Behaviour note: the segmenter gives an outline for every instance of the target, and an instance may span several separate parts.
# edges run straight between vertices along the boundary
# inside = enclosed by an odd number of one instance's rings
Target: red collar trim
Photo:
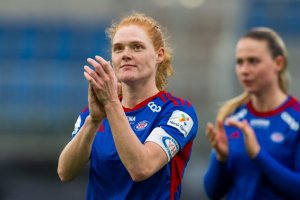
[[[262,112],[255,110],[251,101],[248,102],[247,105],[248,108],[251,113],[259,117],[268,117],[273,116],[284,111],[287,108],[293,105],[296,101],[295,97],[291,96],[289,96],[285,102],[277,108],[273,110],[265,112]]]
[[[164,93],[167,93],[164,91],[159,91],[158,93],[154,95],[139,103],[135,106],[132,108],[127,108],[123,106],[122,106],[125,112],[129,112],[132,111],[137,110],[143,107],[147,104],[152,100],[158,96],[160,96]],[[122,98],[123,97],[120,97],[120,101]]]

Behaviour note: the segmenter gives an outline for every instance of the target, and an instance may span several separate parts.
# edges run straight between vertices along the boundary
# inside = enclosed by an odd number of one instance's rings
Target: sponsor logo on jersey
[[[164,145],[165,149],[166,149],[169,156],[171,159],[179,150],[179,146],[177,142],[177,141],[170,137],[164,136],[162,137],[162,141]]]
[[[148,106],[151,110],[153,112],[160,112],[161,110],[161,106],[156,105],[154,102],[150,102],[149,101]]]
[[[193,125],[193,121],[191,117],[186,113],[182,111],[176,110],[172,113],[172,114],[167,123],[169,125],[179,130],[184,136],[185,138],[188,135]]]
[[[286,112],[283,112],[281,115],[282,120],[286,122],[289,126],[291,130],[296,131],[300,130],[299,129],[299,124],[291,115]]]
[[[135,122],[136,118],[135,116],[127,116],[128,121],[131,125],[132,124]]]
[[[252,119],[250,120],[250,124],[252,127],[263,128],[268,128],[270,124],[270,121],[266,119]]]
[[[74,131],[72,132],[72,136],[75,136],[79,130],[81,122],[81,118],[80,115],[77,119],[77,120],[74,127]]]
[[[283,134],[278,132],[273,132],[275,133],[272,133],[270,137],[273,142],[278,143],[282,142],[284,139],[284,135]]]
[[[149,124],[149,122],[145,120],[140,122],[135,126],[135,130],[138,131],[140,131],[146,129],[146,128]]]
[[[248,112],[247,109],[243,109],[241,110],[235,114],[229,117],[229,119],[233,119],[234,120],[239,121],[239,120],[244,118]],[[227,123],[226,121],[225,123]]]

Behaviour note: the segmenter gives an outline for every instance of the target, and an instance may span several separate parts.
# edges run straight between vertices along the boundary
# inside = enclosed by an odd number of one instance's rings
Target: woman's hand
[[[93,91],[99,102],[104,108],[106,104],[116,101],[119,101],[118,96],[118,85],[117,78],[112,67],[109,62],[108,62],[101,57],[100,56],[96,56],[94,60],[90,58],[87,60],[89,64],[93,66],[95,70],[94,70],[87,66],[84,66],[84,71],[85,69],[84,75],[85,77],[89,82]]]
[[[254,131],[250,125],[248,124],[247,120],[239,121],[231,119],[230,119],[226,122],[228,122],[228,125],[234,126],[238,128],[243,132],[244,136],[244,141],[246,149],[246,150],[250,158],[255,158],[259,152],[260,150],[260,146],[258,142]]]
[[[96,121],[101,122],[106,116],[103,106],[98,100],[94,91],[91,85],[89,83],[88,92],[88,105],[90,114],[89,114],[93,122],[98,122]]]
[[[208,123],[206,129],[206,136],[210,143],[213,148],[215,148],[217,155],[217,159],[220,161],[226,161],[228,157],[228,143],[227,136],[226,136],[223,124],[221,121],[217,121],[217,129],[214,127],[212,123]]]

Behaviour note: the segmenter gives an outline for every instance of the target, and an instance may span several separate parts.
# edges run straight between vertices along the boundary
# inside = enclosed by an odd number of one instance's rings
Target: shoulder
[[[282,111],[281,116],[283,118],[286,120],[291,121],[297,121],[299,124],[300,120],[300,104],[299,100],[295,97],[294,96],[290,96],[290,98],[288,102],[287,103],[286,108]]]
[[[158,97],[162,103],[167,104],[170,106],[177,107],[190,107],[192,108],[193,106],[191,102],[183,98],[176,96],[172,95],[171,93],[166,91],[163,91],[159,93]]]
[[[181,98],[177,96],[173,96],[171,93],[167,92],[163,92],[162,94],[161,92],[161,98],[162,96],[164,102],[164,106],[162,106],[162,109],[161,116],[168,119],[168,125],[173,124],[180,126],[182,122],[184,124],[189,124],[190,122],[191,127],[198,124],[198,120],[197,113],[194,107],[191,102],[185,99]]]
[[[292,96],[291,95],[289,103],[291,108],[297,112],[300,113],[300,102],[296,97]]]

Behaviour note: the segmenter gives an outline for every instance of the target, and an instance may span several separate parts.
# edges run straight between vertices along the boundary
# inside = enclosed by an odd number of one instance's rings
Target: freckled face
[[[143,84],[143,82],[154,81],[155,83],[155,79],[157,67],[157,54],[149,37],[143,28],[139,26],[133,25],[128,25],[120,28],[116,33],[113,39],[112,46],[112,60],[117,76],[120,81],[128,84],[132,83],[136,83]]]
[[[262,41],[249,38],[242,38],[238,43],[236,49],[236,73],[239,80],[245,91],[250,93],[259,94],[271,88],[273,84],[278,84],[278,75],[279,71],[275,61],[272,57],[267,45],[267,41]]]

